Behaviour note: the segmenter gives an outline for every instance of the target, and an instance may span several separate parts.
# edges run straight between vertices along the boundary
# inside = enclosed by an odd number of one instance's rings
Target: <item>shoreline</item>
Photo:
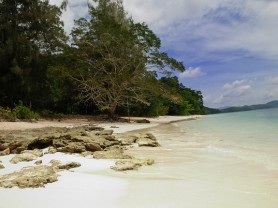
[[[98,160],[91,157],[83,157],[75,154],[71,155],[60,153],[56,153],[52,155],[47,155],[42,158],[42,164],[47,164],[51,159],[58,159],[64,162],[71,161],[80,162],[81,166],[72,170],[61,172],[57,182],[49,184],[44,188],[38,188],[34,189],[30,188],[24,189],[15,188],[7,189],[0,188],[0,192],[1,202],[1,208],[8,207],[10,208],[25,207],[33,208],[38,207],[42,208],[51,207],[65,207],[69,208],[79,206],[83,208],[91,207],[90,202],[94,198],[94,205],[101,207],[117,207],[117,200],[124,196],[126,191],[128,180],[128,172],[126,178],[103,175],[97,173],[104,171],[108,171],[116,160]],[[142,124],[136,123],[98,122],[82,120],[52,121],[44,121],[35,123],[21,122],[16,123],[0,122],[0,130],[5,131],[21,130],[42,128],[47,127],[68,127],[68,128],[85,125],[93,122],[98,126],[109,130],[113,130],[115,134],[137,131],[142,131],[163,124],[168,124],[176,122],[200,118],[200,116],[165,116],[157,118],[146,118],[151,122]],[[9,168],[0,170],[0,175],[15,171],[27,166],[35,166],[34,161],[13,165],[9,164],[10,155],[0,157],[1,163]],[[88,197],[88,193],[94,193],[94,196]],[[46,194],[49,200],[44,200]],[[143,118],[130,118],[134,120]],[[62,194],[65,190],[68,194]],[[17,197],[17,201],[11,200]],[[36,200],[33,199],[35,195]]]

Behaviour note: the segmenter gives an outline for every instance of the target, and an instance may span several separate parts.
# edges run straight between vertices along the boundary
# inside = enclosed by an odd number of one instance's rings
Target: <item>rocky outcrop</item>
[[[8,148],[0,152],[0,156],[2,156],[9,155],[11,151],[10,152],[10,148]]]
[[[142,166],[146,166],[154,164],[154,160],[148,159],[130,159],[126,160],[120,160],[115,163],[115,166],[111,167],[111,169],[118,171],[136,170],[140,167]]]
[[[155,137],[156,136],[154,136],[151,134],[142,134],[139,136],[140,137],[136,139],[136,143],[140,146],[156,147],[160,146]]]
[[[9,154],[9,150],[5,147],[11,147],[14,149],[10,149],[10,153],[20,153],[26,150],[43,149],[49,147],[48,153],[55,153],[56,151],[68,153],[76,153],[91,152],[100,151],[122,146],[146,146],[155,147],[159,145],[154,136],[150,134],[120,134],[114,135],[112,130],[105,130],[102,128],[90,125],[88,126],[84,126],[73,128],[48,128],[37,130],[16,132],[12,135],[8,134],[4,135],[0,135],[0,143],[3,150],[0,154]]]
[[[35,160],[39,157],[41,157],[43,154],[42,150],[26,150],[24,151],[20,154],[17,155],[10,160],[11,163],[16,164],[20,162],[27,162]]]
[[[52,166],[53,167],[54,167],[56,171],[68,170],[82,166],[81,165],[81,164],[77,162],[69,162],[65,164],[63,164],[58,160],[51,160],[50,163]]]
[[[131,159],[132,157],[128,155],[124,155],[124,154],[123,150],[119,149],[113,149],[115,150],[111,149],[113,150],[102,151],[98,151],[93,153],[93,157],[97,159]]]
[[[43,166],[39,166],[23,168],[21,171],[12,173],[10,174],[3,175],[0,179],[0,187],[7,188],[17,187],[22,188],[32,188],[45,187],[45,184],[50,183],[57,181],[58,175],[55,171],[53,167],[44,165]]]

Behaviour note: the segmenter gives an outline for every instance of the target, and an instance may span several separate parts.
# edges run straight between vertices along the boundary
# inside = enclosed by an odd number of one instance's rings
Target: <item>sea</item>
[[[127,187],[126,194],[119,202],[119,207],[170,208],[278,208],[278,109],[267,109],[243,112],[210,115],[194,120],[161,125],[149,130],[160,140],[161,148],[145,148],[132,151],[135,156],[151,158],[156,161],[155,165],[143,168],[137,172],[129,172],[127,177],[129,182]]]

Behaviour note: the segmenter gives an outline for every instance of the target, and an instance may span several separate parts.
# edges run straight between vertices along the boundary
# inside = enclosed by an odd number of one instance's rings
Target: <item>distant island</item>
[[[263,109],[278,108],[278,101],[276,100],[269,102],[265,104],[247,105],[242,106],[238,107],[230,107],[222,109],[206,108],[207,113],[210,114],[225,113],[236,112],[247,111]]]

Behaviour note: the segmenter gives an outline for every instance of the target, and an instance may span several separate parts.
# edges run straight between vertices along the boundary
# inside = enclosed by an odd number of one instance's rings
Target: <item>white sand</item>
[[[128,183],[128,179],[103,176],[99,175],[99,170],[108,170],[115,162],[111,160],[98,160],[91,158],[86,158],[76,155],[68,155],[60,153],[45,155],[41,158],[44,164],[48,164],[50,160],[55,159],[64,162],[77,162],[81,163],[81,167],[73,169],[73,172],[69,171],[65,171],[61,172],[57,182],[51,184],[47,184],[45,188],[27,189],[17,189],[19,188],[4,189],[0,188],[0,208],[20,208],[24,207],[33,208],[57,208],[61,207],[72,208],[90,208],[94,207],[103,208],[108,208],[121,207],[117,201],[125,195]],[[166,116],[153,119],[148,119],[152,122],[148,124],[126,123],[102,123],[99,125],[108,129],[113,129],[115,133],[119,133],[152,127],[162,123],[166,123],[194,118],[197,116],[187,116],[177,117]],[[87,124],[90,122],[81,119],[58,122],[59,121],[41,121],[36,123],[18,122],[14,123],[6,122],[0,122],[0,130],[21,130],[31,128],[40,128],[48,126],[59,127],[70,127]],[[0,170],[0,175],[20,170],[22,167],[33,166],[35,162],[26,162],[14,165],[8,162],[14,155],[0,157],[5,169]],[[97,170],[98,173],[94,174]]]

